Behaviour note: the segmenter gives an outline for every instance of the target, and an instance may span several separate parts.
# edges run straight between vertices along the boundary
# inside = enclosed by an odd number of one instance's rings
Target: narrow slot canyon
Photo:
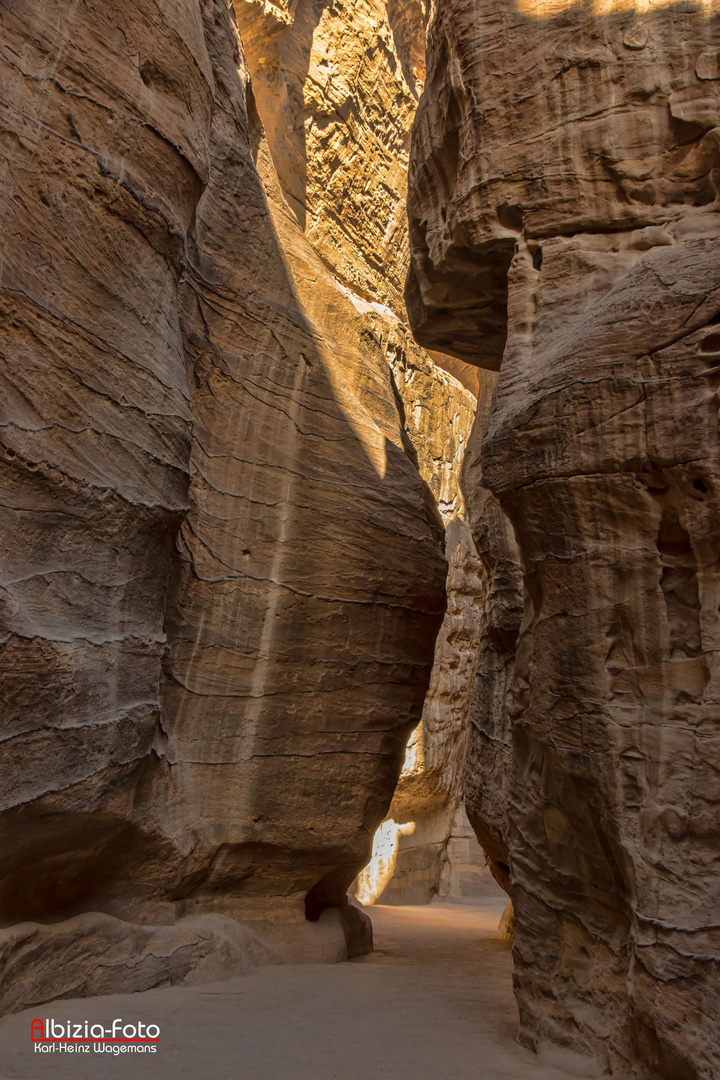
[[[716,0],[176,0],[9,1],[0,7],[2,185],[0,461],[2,501],[0,728],[0,1080],[144,1080],[211,1075],[221,1080],[601,1080],[718,1080],[720,988],[720,431],[720,8]]]

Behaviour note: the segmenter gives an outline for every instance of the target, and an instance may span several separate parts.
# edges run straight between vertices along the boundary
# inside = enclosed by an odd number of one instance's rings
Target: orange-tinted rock
[[[427,484],[433,514],[438,510],[446,528],[448,610],[437,642],[431,682],[421,722],[412,739],[423,751],[409,775],[405,769],[387,816],[396,821],[414,822],[413,830],[401,836],[395,875],[382,900],[428,900],[438,890],[459,793],[470,683],[475,664],[478,623],[474,599],[477,588],[477,560],[458,487],[459,471],[472,424],[478,385],[477,370],[438,353],[429,358],[408,335],[402,292],[408,245],[404,203],[410,127],[424,75],[425,5],[414,0],[343,2],[323,5],[235,1],[259,111],[268,133],[268,144],[284,198],[334,278],[343,297],[350,298],[363,322],[368,346],[386,355],[403,415],[408,452],[416,455],[420,473]]]
[[[336,0],[332,3],[290,3],[286,0],[234,0],[253,83],[253,87],[284,197],[316,250],[340,281],[364,298],[385,304],[404,317],[402,295],[407,263],[406,180],[411,127],[424,74],[425,4],[417,0]]]

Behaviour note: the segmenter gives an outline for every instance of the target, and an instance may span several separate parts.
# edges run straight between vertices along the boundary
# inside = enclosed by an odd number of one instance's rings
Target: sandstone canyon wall
[[[403,835],[391,887],[383,893],[382,901],[425,902],[437,893],[461,784],[469,688],[475,666],[479,628],[476,606],[477,558],[459,487],[459,473],[476,409],[477,377],[452,359],[420,350],[408,333],[402,292],[409,257],[405,197],[411,126],[424,78],[426,7],[423,3],[334,0],[333,4],[237,1],[235,5],[258,107],[284,199],[344,295],[350,298],[363,322],[365,339],[373,354],[382,350],[388,361],[408,443],[446,529],[448,611],[438,639],[430,686],[421,721],[411,737],[411,766],[404,770],[387,817],[413,827]]]
[[[718,387],[720,284],[718,13],[713,3],[603,7],[522,0],[449,0],[437,5],[429,31],[427,82],[414,129],[408,201],[412,250],[407,303],[419,343],[499,373],[479,455],[465,469],[466,492],[498,628],[494,644],[500,706],[480,700],[471,733],[470,768],[496,761],[468,791],[480,837],[507,851],[518,925],[514,956],[522,1041],[565,1056],[573,1075],[609,1075],[647,1080],[709,1080],[719,1074],[718,1005],[718,614]],[[506,515],[513,529],[488,555],[472,504],[479,497]],[[524,580],[522,624],[518,625],[517,565]]]
[[[481,456],[482,440],[497,378],[494,372],[478,369],[479,387],[478,407],[463,464],[462,489],[466,497],[468,517],[480,564],[479,586],[475,598],[479,630],[478,653],[473,683],[470,688],[466,717],[466,755],[461,781],[468,817],[481,844],[494,878],[507,893],[511,894],[509,872],[508,807],[510,796],[512,745],[510,718],[510,695],[515,666],[515,651],[523,613],[522,576],[518,550],[511,524],[494,495],[483,485]]]
[[[477,659],[480,625],[477,597],[480,590],[480,566],[459,484],[461,467],[476,411],[475,397],[437,367],[416,348],[406,347],[391,360],[405,414],[408,433],[417,451],[420,470],[434,494],[445,524],[446,554],[448,559],[447,610],[436,644],[434,663],[420,723],[410,737],[403,767],[387,817],[398,825],[408,823],[413,827],[397,837],[398,849],[392,879],[375,899],[382,903],[427,903],[440,892],[448,860],[448,845],[462,792],[463,765],[467,740],[467,718]],[[440,418],[453,417],[452,425],[441,423]],[[445,401],[439,395],[443,388]]]
[[[413,1],[335,11],[323,4],[296,4],[297,28],[282,4],[236,4],[252,67],[257,64],[254,17],[262,19],[270,67],[281,29],[296,29],[291,64],[333,65],[332,50],[356,17],[361,37],[381,7],[385,27],[367,85],[380,88],[364,130],[355,115],[366,91],[326,81],[340,116],[306,107],[299,78],[276,102],[293,124],[286,130],[266,109],[260,65],[256,103],[231,7],[225,0],[187,0],[171,6],[127,0],[119,13],[68,0],[54,5],[12,4],[1,11],[3,84],[3,398],[4,632],[0,905],[4,1005],[12,1009],[60,995],[140,988],[183,978],[200,964],[240,965],[284,941],[308,897],[311,916],[344,901],[346,887],[368,854],[373,831],[388,809],[408,733],[419,721],[445,602],[442,518],[415,445],[390,360],[407,337],[396,315],[406,256],[402,187],[416,82],[424,8]],[[357,142],[386,149],[386,172],[347,171]],[[357,190],[346,198],[367,216],[337,215],[351,175]],[[389,70],[388,48],[397,71],[394,103],[377,72]],[[445,376],[436,385],[471,407],[460,385]],[[238,924],[276,928],[261,938],[238,935]],[[348,229],[361,256],[342,257]],[[329,171],[308,169],[308,148]],[[318,16],[339,20],[315,34]]]

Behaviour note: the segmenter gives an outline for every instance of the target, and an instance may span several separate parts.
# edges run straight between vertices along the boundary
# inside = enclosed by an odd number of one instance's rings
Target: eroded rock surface
[[[53,924],[32,940],[36,976],[53,986],[37,957],[59,965],[67,920],[90,911],[157,928],[185,915],[213,911],[252,921],[258,910],[281,921],[311,894],[313,914],[342,899],[390,802],[407,734],[419,720],[445,601],[441,522],[407,438],[388,360],[353,299],[329,273],[284,199],[253,98],[231,7],[223,0],[186,0],[170,7],[128,0],[119,19],[86,3],[14,4],[3,9],[3,335],[4,617],[1,919]],[[88,932],[96,956],[108,925],[100,917]],[[161,982],[184,967],[174,961],[155,966]],[[16,948],[13,928],[2,933],[5,959]]]
[[[430,688],[421,723],[412,736],[412,766],[404,771],[387,817],[395,823],[414,824],[402,834],[390,833],[399,843],[394,877],[382,900],[427,901],[438,890],[459,793],[470,682],[476,661],[478,622],[475,608],[478,562],[459,490],[459,471],[473,422],[478,384],[476,370],[438,353],[432,357],[417,347],[408,333],[402,291],[408,256],[405,194],[410,128],[424,76],[425,5],[414,0],[288,4],[235,0],[257,102],[282,191],[296,219],[364,323],[368,350],[383,350],[390,367],[408,443],[431,495],[431,511],[439,513],[446,530],[448,611],[438,639]],[[383,846],[390,842],[384,833],[375,839]]]
[[[512,524],[524,573],[524,615],[515,653],[507,636],[511,680],[510,715],[494,718],[494,730],[512,743],[470,757],[471,765],[494,755],[499,770],[482,776],[483,794],[469,795],[489,828],[494,797],[509,812],[504,826],[517,919],[515,979],[524,1042],[562,1047],[577,1075],[600,1073],[651,1080],[709,1080],[720,1072],[720,1048],[715,1021],[718,1005],[718,670],[718,361],[720,357],[720,227],[718,211],[718,17],[714,4],[597,12],[579,5],[452,0],[436,9],[429,36],[427,81],[414,132],[409,192],[412,261],[407,302],[419,342],[500,373],[481,448],[482,483]],[[514,614],[503,630],[518,629]]]
[[[378,900],[382,903],[426,903],[449,888],[449,845],[462,794],[464,766],[468,740],[468,717],[477,667],[481,624],[477,599],[481,589],[481,567],[459,486],[460,471],[477,403],[459,399],[463,409],[454,406],[457,439],[451,440],[436,420],[444,411],[432,409],[432,398],[421,407],[419,397],[437,382],[424,382],[415,370],[406,368],[396,374],[408,415],[416,418],[411,430],[423,471],[427,468],[434,473],[437,495],[446,525],[446,554],[448,559],[447,610],[437,641],[431,678],[420,723],[409,740],[404,763],[388,816],[398,822],[413,822],[413,830],[401,836],[393,878]]]
[[[303,0],[292,4],[287,0],[236,0],[235,6],[253,81],[253,86],[284,195],[312,244],[342,282],[363,298],[386,304],[404,316],[402,296],[407,264],[406,180],[411,128],[424,73],[424,55],[426,6],[423,0]]]
[[[476,368],[480,387],[477,412],[463,464],[462,491],[466,493],[467,511],[480,566],[477,594],[478,654],[467,706],[467,746],[461,783],[467,814],[486,855],[492,874],[504,890],[510,894],[509,861],[509,812],[512,778],[512,742],[510,716],[510,698],[517,641],[523,614],[522,572],[519,552],[511,524],[496,498],[482,483],[481,444],[496,382],[496,374]]]

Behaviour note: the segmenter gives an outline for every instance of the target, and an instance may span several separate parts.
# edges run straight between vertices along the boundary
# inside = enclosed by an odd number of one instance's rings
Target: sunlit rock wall
[[[427,903],[440,891],[448,860],[448,847],[462,790],[463,765],[467,746],[468,716],[481,632],[478,598],[481,588],[481,570],[459,483],[461,469],[476,412],[476,399],[452,377],[437,368],[421,351],[409,344],[403,348],[394,347],[389,357],[404,410],[406,430],[417,453],[419,466],[439,506],[445,526],[447,567],[447,611],[437,640],[432,674],[420,724],[410,738],[403,769],[387,816],[398,823],[413,822],[414,829],[400,836],[393,876],[377,900],[382,903]]]
[[[120,14],[70,0],[52,5],[13,4],[3,8],[3,308],[4,632],[0,916],[10,928],[0,942],[6,1003],[17,978],[26,1003],[92,983],[86,969],[101,953],[116,966],[115,990],[180,979],[215,946],[240,966],[248,960],[221,917],[255,917],[266,908],[302,920],[308,892],[313,913],[342,899],[388,806],[408,734],[420,717],[445,600],[441,521],[406,434],[390,365],[350,295],[339,288],[288,207],[262,132],[230,6],[223,0],[188,0],[170,7],[126,0]],[[181,928],[170,941],[128,926],[170,924]],[[195,916],[222,920],[198,928]]]
[[[402,294],[407,265],[406,181],[411,127],[424,75],[425,3],[420,0],[298,0],[236,0],[235,5],[258,104],[284,196],[311,243],[343,283],[363,298],[389,305],[398,314],[404,313]]]
[[[421,725],[413,735],[413,766],[404,772],[388,817],[397,824],[413,822],[413,829],[391,835],[399,844],[391,887],[383,893],[383,900],[426,901],[438,890],[460,787],[470,684],[477,654],[477,558],[459,490],[459,471],[473,422],[478,382],[475,370],[439,353],[430,358],[408,336],[402,290],[409,259],[405,196],[411,125],[424,75],[426,5],[413,0],[286,4],[235,0],[255,93],[282,192],[292,213],[364,323],[365,342],[373,356],[379,347],[387,357],[407,438],[406,444],[427,484],[432,506],[446,526],[448,611],[438,641],[430,688]]]
[[[572,1075],[708,1080],[720,1072],[718,1033],[718,706],[718,385],[720,294],[718,15],[712,4],[603,6],[450,0],[437,6],[429,34],[427,82],[414,129],[409,191],[412,263],[407,302],[419,343],[500,373],[485,431],[481,456],[482,483],[511,522],[524,575],[524,612],[513,660],[514,601],[505,625],[511,687],[508,716],[493,723],[512,748],[480,749],[470,763],[495,757],[499,771],[482,776],[482,792],[470,795],[489,827],[493,800],[507,807],[505,834],[517,917],[515,978],[523,1041],[565,1056]]]

